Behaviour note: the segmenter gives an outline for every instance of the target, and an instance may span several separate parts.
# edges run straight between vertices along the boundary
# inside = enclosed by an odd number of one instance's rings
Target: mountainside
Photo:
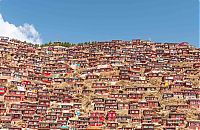
[[[200,129],[200,48],[195,48],[186,42],[178,43],[157,43],[138,39],[129,41],[115,40],[102,42],[82,43],[77,45],[69,43],[52,43],[39,46],[4,37],[0,37],[0,119],[0,127],[12,129],[28,128],[35,129],[91,129],[96,130],[101,129],[152,130],[195,129]]]

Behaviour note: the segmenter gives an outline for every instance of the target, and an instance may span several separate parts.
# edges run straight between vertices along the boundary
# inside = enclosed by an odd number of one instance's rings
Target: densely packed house
[[[69,47],[55,46],[49,46],[41,47],[5,37],[0,37],[0,129],[4,128],[12,130],[19,130],[27,128],[32,129],[46,130],[51,129],[90,130],[173,130],[196,130],[200,129],[200,49],[190,45],[186,42],[178,43],[157,43],[138,39],[129,41],[115,40],[83,45],[77,45]]]

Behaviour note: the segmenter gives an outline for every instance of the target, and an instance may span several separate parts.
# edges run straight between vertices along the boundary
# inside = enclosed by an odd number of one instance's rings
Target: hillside
[[[138,39],[129,41],[115,40],[110,41],[74,44],[66,42],[59,42],[51,43],[39,46],[22,42],[18,40],[0,37],[0,110],[0,128],[18,129],[22,128],[41,129],[69,129],[75,128],[80,130],[85,129],[114,129],[138,130],[145,129],[165,130],[168,129],[188,129],[188,130],[200,128],[200,53],[200,49],[192,46],[187,42],[177,43],[157,43]]]

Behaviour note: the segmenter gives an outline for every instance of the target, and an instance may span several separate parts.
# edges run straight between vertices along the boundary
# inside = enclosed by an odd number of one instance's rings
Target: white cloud
[[[42,42],[41,37],[40,39],[40,35],[37,31],[33,25],[25,23],[24,25],[18,26],[15,25],[10,23],[9,22],[4,20],[1,14],[0,15],[0,36],[4,36],[17,39],[23,41],[25,41],[33,43],[37,43],[41,44]]]

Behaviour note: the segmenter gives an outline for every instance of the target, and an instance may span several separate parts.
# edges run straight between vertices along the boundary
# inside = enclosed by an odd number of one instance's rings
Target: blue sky
[[[0,12],[2,15],[4,20],[18,27],[26,23],[33,25],[35,30],[39,33],[43,43],[50,41],[67,41],[74,42],[97,41],[102,41],[116,39],[129,40],[138,38],[147,40],[150,39],[157,42],[177,42],[186,41],[197,45],[199,42],[199,0],[2,0],[0,3]]]

